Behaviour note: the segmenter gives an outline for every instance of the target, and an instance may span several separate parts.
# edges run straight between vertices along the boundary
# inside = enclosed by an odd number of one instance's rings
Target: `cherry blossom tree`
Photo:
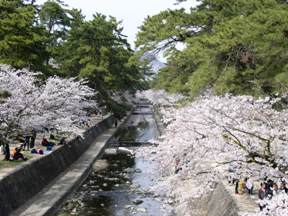
[[[279,112],[272,107],[280,100],[270,98],[256,99],[251,96],[233,96],[229,95],[221,96],[214,96],[210,95],[200,97],[184,107],[178,108],[174,106],[160,108],[163,123],[167,125],[164,135],[158,140],[157,155],[154,159],[159,161],[162,174],[162,180],[154,191],[161,191],[164,187],[167,194],[177,198],[182,203],[191,198],[196,198],[207,193],[212,189],[216,182],[222,179],[228,172],[229,168],[233,167],[240,176],[244,177],[249,176],[256,179],[262,178],[266,176],[271,178],[276,177],[286,177],[288,168],[288,150],[287,146],[288,134],[287,135],[288,127],[287,123],[288,117],[288,111],[284,109]],[[157,97],[149,97],[155,104],[163,102]],[[149,96],[154,95],[152,94],[145,94]],[[186,192],[189,187],[189,193]]]
[[[286,193],[284,192],[280,192],[280,193],[272,197],[271,200],[266,200],[266,208],[263,208],[265,209],[256,216],[281,216],[288,215],[288,197]]]
[[[6,65],[0,65],[0,90],[1,94],[0,99],[0,132],[5,137],[14,130],[25,129],[35,129],[40,130],[53,128],[62,131],[78,133],[78,129],[77,127],[80,121],[86,118],[86,108],[97,108],[97,104],[93,100],[89,99],[96,93],[93,90],[86,86],[84,81],[78,81],[72,78],[68,79],[65,79],[57,77],[49,77],[46,81],[36,78],[42,75],[39,73],[33,73],[26,70],[16,70]]]

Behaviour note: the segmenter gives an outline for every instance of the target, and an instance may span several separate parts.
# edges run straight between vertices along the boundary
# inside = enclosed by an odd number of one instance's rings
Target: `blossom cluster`
[[[273,109],[273,105],[278,99],[272,100],[268,98],[262,99],[256,99],[251,96],[233,96],[229,95],[221,96],[213,96],[209,95],[200,97],[188,105],[180,108],[172,107],[163,107],[160,109],[162,120],[167,126],[163,134],[158,141],[157,155],[154,159],[159,161],[162,175],[162,180],[158,186],[158,191],[162,191],[166,187],[166,193],[178,199],[179,203],[185,203],[189,199],[196,198],[206,194],[213,189],[214,183],[226,175],[227,176],[232,167],[239,177],[250,177],[254,179],[261,179],[265,177],[285,177],[287,173],[288,161],[288,151],[287,147],[288,133],[287,135],[288,128],[287,124],[288,114],[287,110],[278,111]],[[149,93],[150,99],[155,105],[159,102],[163,104],[161,100],[153,94]],[[188,188],[189,193],[183,196],[183,191],[186,192]],[[191,191],[191,184],[195,186]]]
[[[283,192],[284,193],[280,193],[277,195],[273,196],[271,200],[265,200],[266,202],[266,206],[263,211],[258,214],[258,216],[281,216],[288,215],[288,198],[287,194]]]
[[[82,81],[77,81],[75,78],[65,79],[58,77],[50,77],[46,80],[41,79],[42,73],[32,73],[25,69],[21,70],[16,70],[6,65],[0,65],[0,88],[1,94],[0,101],[0,124],[1,134],[5,136],[13,130],[24,129],[29,129],[33,128],[38,130],[51,129],[51,128],[64,131],[77,133],[77,126],[79,122],[86,118],[86,108],[96,108],[97,104],[89,98],[96,93],[91,89]]]

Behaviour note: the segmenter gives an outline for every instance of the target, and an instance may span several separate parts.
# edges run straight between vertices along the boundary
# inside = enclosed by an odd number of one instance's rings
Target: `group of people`
[[[252,179],[247,177],[245,178],[234,178],[230,177],[228,180],[231,185],[235,184],[235,193],[237,194],[241,194],[248,193],[250,195],[254,194],[253,193],[254,186],[253,181]]]
[[[10,147],[7,140],[4,142],[4,139],[5,138],[1,139],[3,141],[1,144],[0,142],[1,152],[2,152],[4,156],[4,160],[9,161],[14,160],[18,160],[20,159],[26,161],[27,159],[22,153],[22,151],[28,150],[29,151],[33,154],[38,154],[43,155],[44,151],[41,149],[36,149],[35,147],[36,133],[33,129],[29,134],[27,133],[23,135],[24,139],[22,140],[22,144],[18,147],[12,149],[14,150],[10,151]],[[42,140],[41,145],[44,147],[46,147],[48,152],[51,151],[55,144],[55,143],[48,141],[44,136]],[[66,142],[65,138],[62,138],[59,143],[59,145],[64,145],[67,143]]]
[[[267,178],[266,177],[262,183],[261,181],[260,188],[258,191],[258,194],[260,211],[261,211],[266,207],[267,203],[268,200],[272,199],[272,197],[280,193],[284,193],[288,194],[288,184],[287,184],[285,179],[281,179],[278,183],[273,181],[273,180]]]
[[[31,154],[38,154],[42,155],[48,152],[51,152],[53,148],[55,145],[56,144],[50,141],[48,141],[48,139],[43,136],[41,143],[41,144],[43,147],[47,147],[46,148],[45,152],[43,149],[38,149],[38,150],[34,148],[31,150]],[[59,145],[64,144],[65,140],[65,138],[62,138],[59,143]]]
[[[33,149],[35,145],[36,136],[36,132],[37,131],[33,130],[29,133],[27,131],[24,135],[24,141],[22,145],[24,151],[25,150],[27,149],[29,152],[29,149]]]
[[[24,137],[23,142],[20,146],[21,147],[17,147],[13,148],[12,152],[10,151],[10,147],[8,143],[8,141],[3,138],[2,140],[5,140],[2,144],[1,142],[1,148],[2,152],[4,155],[4,160],[9,161],[13,160],[17,160],[21,159],[25,161],[28,159],[20,152],[23,150],[29,150],[30,148],[34,148],[35,144],[36,135],[36,131],[35,130],[31,130],[29,133],[25,133],[23,137]]]
[[[260,183],[260,188],[258,191],[258,202],[260,210],[261,212],[267,205],[268,201],[272,199],[272,197],[280,193],[284,193],[288,194],[288,184],[286,180],[282,179],[278,182],[276,182],[266,177],[263,182]],[[235,193],[238,194],[242,194],[246,193],[250,195],[252,195],[253,194],[254,184],[251,178],[246,178],[234,177],[236,176],[235,172],[234,175],[232,175],[228,176],[228,180],[229,184],[234,185],[235,183]]]
[[[21,159],[25,161],[28,159],[25,157],[24,156],[21,152],[23,149],[23,145],[22,145],[19,147],[17,147],[13,148],[12,152],[10,152],[10,148],[8,143],[4,143],[6,144],[2,144],[2,149],[1,147],[2,152],[4,155],[4,160],[9,161],[13,160],[17,160]]]

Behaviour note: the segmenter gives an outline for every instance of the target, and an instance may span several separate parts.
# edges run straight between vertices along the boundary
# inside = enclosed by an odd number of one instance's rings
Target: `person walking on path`
[[[237,177],[235,180],[235,194],[239,194],[239,180]]]
[[[279,195],[279,188],[277,184],[275,182],[273,185],[272,193],[273,191],[273,196],[277,195],[278,193]]]
[[[253,193],[253,182],[251,178],[247,178],[245,179],[246,181],[246,188],[247,190],[249,195],[252,195]]]
[[[266,206],[265,199],[266,195],[265,184],[263,183],[261,183],[260,188],[258,191],[259,205],[260,211],[262,211],[265,207]]]
[[[242,179],[240,179],[239,184],[239,190],[240,194],[243,194],[245,192],[246,184],[245,186],[245,181]]]

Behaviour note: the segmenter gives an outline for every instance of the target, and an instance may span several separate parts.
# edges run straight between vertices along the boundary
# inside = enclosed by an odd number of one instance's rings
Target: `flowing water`
[[[169,215],[167,209],[163,207],[163,203],[161,203],[161,199],[148,192],[148,188],[154,184],[154,180],[159,175],[157,165],[152,161],[146,160],[140,156],[135,157],[134,155],[124,154],[107,154],[94,165],[94,169],[88,178],[82,185],[64,205],[57,216],[75,215],[86,216],[128,216],[132,215],[143,216],[160,216]],[[158,137],[158,130],[150,108],[141,108],[142,114],[132,115],[127,122],[124,127],[117,132],[115,139],[122,141],[128,141],[131,145],[132,141],[139,143],[146,143],[151,139]],[[136,147],[129,147],[130,150],[136,151],[146,146],[138,146]]]

